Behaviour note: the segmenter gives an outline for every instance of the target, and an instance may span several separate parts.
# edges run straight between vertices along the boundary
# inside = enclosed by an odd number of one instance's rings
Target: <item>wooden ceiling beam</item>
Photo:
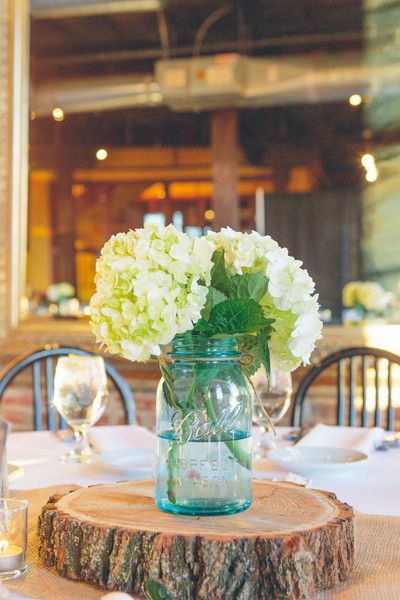
[[[75,169],[73,172],[73,180],[77,182],[113,182],[117,183],[146,182],[153,183],[157,181],[179,182],[196,181],[212,181],[212,168],[211,167],[159,168],[154,167],[150,169]],[[260,179],[260,180],[272,178],[274,170],[269,167],[241,166],[239,169],[239,175],[240,179]]]

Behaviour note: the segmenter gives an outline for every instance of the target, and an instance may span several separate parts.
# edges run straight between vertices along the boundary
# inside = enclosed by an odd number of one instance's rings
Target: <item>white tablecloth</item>
[[[71,444],[62,442],[58,434],[49,432],[25,432],[11,434],[7,457],[10,462],[24,467],[24,476],[11,483],[11,489],[30,489],[68,483],[75,483],[83,486],[95,483],[104,483],[127,479],[144,479],[152,476],[151,459],[148,466],[133,467],[131,473],[121,472],[113,467],[102,464],[81,464],[67,463],[60,460],[61,453],[71,449]],[[348,503],[361,512],[375,514],[400,516],[400,449],[392,449],[386,452],[373,451],[368,460],[349,472],[341,474],[332,474],[312,479],[311,487],[332,491],[336,493],[339,499]],[[268,478],[284,476],[285,472],[265,459],[254,462],[254,477],[259,478]],[[137,445],[143,448],[143,441],[139,433],[137,439]],[[95,437],[101,437],[101,428],[97,427]],[[104,428],[104,434],[109,440],[109,428]],[[283,435],[287,430],[278,427],[278,433]],[[116,440],[118,438],[118,427],[115,427]],[[283,439],[277,443],[285,443]]]

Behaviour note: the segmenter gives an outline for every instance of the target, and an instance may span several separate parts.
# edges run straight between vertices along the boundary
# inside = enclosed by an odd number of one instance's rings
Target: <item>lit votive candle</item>
[[[16,570],[20,568],[22,563],[23,549],[19,546],[7,540],[0,540],[0,572],[8,571],[12,571]]]
[[[28,505],[27,501],[11,498],[0,498],[0,580],[15,579],[21,576],[27,570],[27,515]]]

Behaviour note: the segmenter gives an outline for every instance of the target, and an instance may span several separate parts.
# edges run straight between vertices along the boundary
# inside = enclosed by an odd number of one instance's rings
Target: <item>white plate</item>
[[[308,476],[313,475],[321,475],[335,471],[343,471],[354,468],[368,459],[368,455],[359,451],[349,449],[330,447],[310,447],[302,446],[300,447],[292,446],[271,450],[268,454],[268,458],[285,469],[299,474]]]
[[[99,456],[99,461],[104,464],[113,467],[119,471],[124,472],[131,472],[138,469],[142,470],[145,469],[151,469],[153,462],[153,450],[150,448],[133,448],[127,449],[104,452]]]
[[[14,481],[18,479],[23,476],[24,472],[24,471],[23,467],[11,464],[8,464],[7,467],[8,473],[8,477],[9,481]]]

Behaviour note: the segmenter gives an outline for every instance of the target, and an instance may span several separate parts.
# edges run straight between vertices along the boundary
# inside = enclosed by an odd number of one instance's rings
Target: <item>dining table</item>
[[[123,426],[99,426],[94,428],[92,441],[99,456],[90,464],[71,463],[61,460],[61,455],[70,450],[73,441],[69,432],[17,432],[10,435],[8,446],[8,462],[21,468],[10,481],[11,492],[21,497],[43,487],[43,499],[47,490],[64,486],[88,486],[100,483],[109,483],[129,479],[147,479],[152,477],[156,436],[146,429],[137,425]],[[340,500],[351,505],[357,513],[365,513],[369,515],[379,515],[386,527],[393,530],[393,522],[400,534],[400,519],[389,519],[400,516],[400,448],[392,448],[386,451],[373,450],[364,462],[349,470],[328,470],[313,477],[307,484],[313,488],[334,492]],[[287,472],[267,458],[254,459],[254,479],[286,480]],[[132,460],[129,469],[122,468],[108,458],[105,462],[101,456],[109,456],[120,447],[131,452]],[[274,445],[280,447],[292,444],[289,434],[294,428],[278,427]],[[32,597],[47,599],[50,595],[31,595],[31,588],[13,583],[12,588],[27,593]],[[342,596],[329,592],[323,592],[320,598],[364,598],[364,596]],[[397,595],[375,593],[371,598],[400,598],[400,587]],[[70,598],[101,598],[101,592],[88,596],[75,594]],[[260,437],[260,430],[254,427],[253,442],[256,447]],[[144,456],[143,449],[151,450]],[[136,453],[141,459],[135,460]]]
[[[94,463],[84,464],[63,461],[60,457],[71,449],[72,439],[69,433],[44,431],[38,432],[19,432],[11,434],[8,446],[8,461],[23,468],[21,475],[11,482],[11,489],[27,490],[72,483],[82,486],[86,486],[98,483],[111,483],[125,478],[134,479],[144,479],[152,477],[153,461],[149,453],[148,464],[144,464],[142,458],[139,465],[135,465],[135,448],[151,447],[155,448],[155,438],[146,429],[139,426],[123,426],[96,426],[96,440],[101,451],[101,439],[106,440],[106,449],[119,448],[123,439],[125,450],[128,443],[132,448],[132,466],[127,472],[102,461],[100,456]],[[334,492],[340,500],[353,506],[357,511],[372,514],[400,516],[400,448],[393,448],[386,451],[373,451],[365,462],[350,470],[327,470],[326,474],[319,474],[311,479],[310,484],[313,488]],[[254,479],[279,479],[287,475],[285,471],[266,458],[253,460]],[[288,434],[293,428],[278,427],[275,443],[278,447],[289,445]],[[253,445],[256,446],[260,436],[259,429],[253,428]]]

